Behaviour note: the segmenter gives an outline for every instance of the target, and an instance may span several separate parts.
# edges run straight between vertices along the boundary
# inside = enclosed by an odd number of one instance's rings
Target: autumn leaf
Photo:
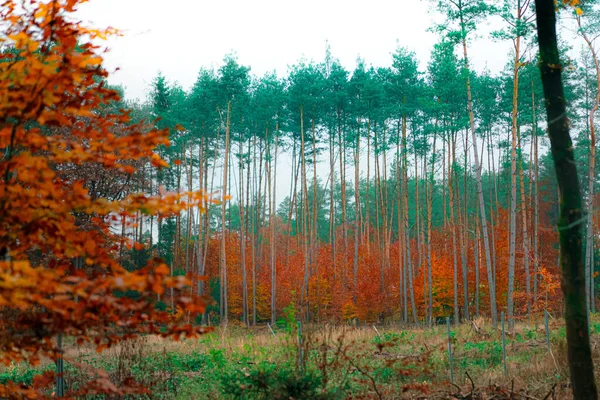
[[[181,326],[155,307],[156,293],[163,293],[166,286],[174,289],[173,303],[182,310],[190,300],[177,292],[188,293],[192,280],[187,277],[169,278],[169,269],[159,260],[152,259],[138,270],[129,271],[122,263],[131,243],[116,227],[141,230],[140,215],[175,215],[193,206],[199,197],[170,193],[160,186],[157,194],[152,194],[140,176],[169,166],[156,151],[157,147],[169,145],[168,130],[160,130],[142,123],[132,123],[128,111],[110,111],[120,100],[118,93],[103,84],[109,75],[103,65],[102,50],[93,42],[119,32],[112,28],[102,29],[87,26],[73,13],[84,0],[43,1],[31,0],[22,8],[9,0],[2,3],[0,15],[8,51],[0,53],[0,120],[5,122],[0,128],[1,156],[0,203],[4,205],[0,217],[0,318],[0,355],[4,364],[27,362],[35,366],[43,359],[56,359],[56,337],[67,332],[76,344],[96,343],[98,352],[138,334],[160,334],[166,336],[203,333],[202,327]],[[26,384],[17,386],[0,385],[0,397],[41,398],[41,393]],[[102,385],[95,388],[98,394],[131,389],[132,381],[117,387],[104,375]],[[35,387],[47,386],[54,381],[48,373],[35,375],[32,381]],[[135,298],[124,298],[119,295],[130,290],[140,295]],[[133,249],[144,250],[144,244],[134,240]]]

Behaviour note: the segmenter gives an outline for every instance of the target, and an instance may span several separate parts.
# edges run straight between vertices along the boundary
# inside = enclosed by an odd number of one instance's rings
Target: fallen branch
[[[481,327],[477,326],[473,320],[470,321],[470,322],[472,326],[476,333],[477,333],[485,337],[488,337],[489,335],[489,334],[483,331]]]
[[[476,391],[475,390],[475,386],[473,381],[471,377],[468,372],[469,371],[465,371],[465,373],[471,384],[472,388],[472,392]]]

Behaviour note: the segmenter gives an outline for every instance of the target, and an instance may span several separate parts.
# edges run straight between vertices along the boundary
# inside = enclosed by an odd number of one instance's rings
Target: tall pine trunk
[[[240,230],[240,261],[242,273],[242,316],[243,322],[247,327],[249,324],[247,279],[246,256],[245,216],[244,191],[244,172],[243,149],[242,139],[239,143],[240,160],[239,165],[239,204]]]
[[[413,271],[413,266],[411,252],[410,234],[408,216],[409,204],[407,166],[407,155],[406,124],[406,117],[403,116],[402,131],[402,138],[403,168],[402,167],[403,174],[404,206],[404,227],[406,252],[405,254],[407,267],[407,271],[405,271],[405,276],[408,275],[408,288],[410,295],[410,299],[414,323],[418,325],[418,318],[414,294]]]
[[[359,249],[360,227],[360,203],[359,180],[360,156],[360,129],[361,119],[359,116],[358,121],[358,128],[356,134],[356,140],[354,152],[354,160],[355,174],[354,179],[355,201],[355,213],[354,244],[353,273],[353,301],[356,306],[358,287],[358,257]]]
[[[510,331],[514,329],[514,289],[515,271],[516,249],[516,229],[517,201],[517,142],[518,92],[520,61],[520,41],[521,37],[517,36],[515,40],[515,53],[513,69],[513,91],[511,121],[511,186],[510,205],[509,248],[507,308],[508,326]],[[519,15],[518,21],[520,19],[520,7],[518,11]]]
[[[223,163],[223,181],[221,205],[221,238],[220,259],[221,279],[220,283],[221,303],[221,323],[226,326],[228,322],[228,299],[227,276],[227,260],[225,228],[226,222],[226,212],[228,181],[228,166],[230,147],[230,128],[231,106],[231,102],[228,100],[227,109],[225,139],[225,151]]]
[[[479,161],[479,157],[477,145],[474,116],[470,77],[470,69],[468,60],[466,38],[466,33],[464,30],[464,24],[461,13],[461,27],[463,27],[462,36],[463,58],[466,71],[466,85],[468,105],[469,119],[473,145],[474,157],[476,168],[476,178],[478,199],[481,219],[481,229],[483,234],[484,244],[484,250],[486,258],[486,267],[487,269],[491,316],[493,325],[497,326],[497,311],[496,300],[495,277],[495,271],[492,271],[492,262],[486,214],[481,175],[481,165]]]
[[[450,222],[452,229],[453,264],[453,284],[454,306],[454,321],[457,326],[459,322],[458,283],[457,239],[457,236],[454,201],[454,189],[455,173],[454,169],[455,157],[455,133],[451,131],[451,139],[448,143],[449,149],[448,153],[449,173],[449,192]]]

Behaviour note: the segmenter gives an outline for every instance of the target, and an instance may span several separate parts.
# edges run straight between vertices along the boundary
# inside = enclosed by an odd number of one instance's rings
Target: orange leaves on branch
[[[562,5],[570,7],[574,9],[575,13],[579,16],[583,15],[583,10],[578,6],[581,4],[580,0],[562,0]],[[557,0],[555,0],[555,4],[557,4]]]
[[[157,154],[153,154],[151,157],[151,161],[153,166],[161,168],[165,168],[169,167],[169,164],[165,161]]]
[[[129,182],[138,171],[153,167],[163,168],[169,165],[154,151],[157,146],[169,146],[168,131],[155,129],[143,123],[130,124],[128,112],[112,111],[120,95],[106,86],[107,71],[103,67],[102,51],[93,41],[120,33],[112,28],[99,30],[81,25],[72,14],[84,0],[30,0],[25,8],[13,0],[4,0],[0,12],[4,32],[0,39],[0,134],[0,290],[0,361],[6,363],[25,360],[36,364],[42,356],[53,358],[57,355],[53,339],[58,333],[73,337],[78,344],[92,342],[99,351],[138,334],[157,333],[166,336],[194,336],[204,332],[203,327],[178,326],[169,313],[156,309],[157,298],[171,288],[188,294],[193,281],[191,276],[169,277],[170,269],[159,260],[151,260],[147,266],[137,271],[127,271],[120,263],[119,252],[124,241],[115,231],[115,224],[128,224],[138,215],[172,216],[190,207],[203,208],[207,198],[201,193],[169,193],[164,190],[153,196],[134,192]],[[185,296],[172,299],[178,310],[192,317],[204,311],[204,304]],[[8,384],[0,387],[0,397],[22,396],[28,398],[40,398],[36,389]],[[113,390],[108,379],[100,379],[88,385],[99,393]],[[36,381],[42,385],[49,377],[39,376]],[[143,250],[142,243],[133,243],[134,249]]]

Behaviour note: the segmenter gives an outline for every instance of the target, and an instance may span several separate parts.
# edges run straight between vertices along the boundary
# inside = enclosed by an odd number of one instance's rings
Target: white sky
[[[391,64],[391,54],[399,44],[415,52],[424,71],[437,36],[427,31],[436,16],[429,12],[430,0],[371,0],[367,2],[352,0],[210,0],[94,0],[81,6],[79,15],[82,20],[92,22],[95,27],[111,26],[121,30],[125,35],[107,42],[110,52],[104,57],[109,70],[120,69],[109,78],[110,83],[124,85],[127,98],[145,99],[153,79],[160,70],[170,81],[178,81],[187,91],[194,82],[201,67],[219,66],[225,54],[235,51],[241,64],[250,66],[253,74],[260,76],[266,72],[276,70],[279,76],[287,76],[288,67],[303,57],[317,61],[324,60],[326,39],[331,46],[333,55],[350,71],[354,69],[358,55],[374,66],[386,66]],[[505,68],[511,46],[511,42],[495,42],[489,39],[490,23],[483,23],[478,30],[479,38],[472,42],[469,49],[472,67],[476,70],[487,68],[494,74]],[[277,183],[278,203],[290,192],[291,156],[279,155]],[[328,163],[321,158],[318,171],[323,183],[328,179]],[[367,165],[363,151],[360,164]],[[352,180],[353,172],[348,171],[347,177]]]
[[[238,54],[240,63],[251,67],[252,74],[259,75],[275,69],[281,77],[287,74],[287,66],[296,63],[302,56],[320,62],[324,57],[326,39],[331,44],[333,55],[339,59],[346,68],[352,71],[359,55],[369,64],[385,66],[390,64],[392,52],[400,45],[416,52],[422,68],[426,66],[431,49],[436,40],[435,34],[426,31],[432,24],[429,0],[371,0],[367,2],[352,0],[210,0],[95,0],[81,6],[80,15],[84,21],[92,21],[96,27],[112,26],[123,31],[125,36],[108,41],[110,52],[105,56],[108,69],[121,68],[112,77],[111,82],[126,86],[126,97],[144,99],[153,78],[160,70],[171,81],[178,81],[186,90],[192,85],[201,66],[218,66],[224,55],[232,51]],[[474,68],[479,70],[487,66],[493,73],[504,67],[510,43],[495,43],[485,37],[474,43],[470,51]],[[480,31],[484,32],[490,29],[484,25]]]

